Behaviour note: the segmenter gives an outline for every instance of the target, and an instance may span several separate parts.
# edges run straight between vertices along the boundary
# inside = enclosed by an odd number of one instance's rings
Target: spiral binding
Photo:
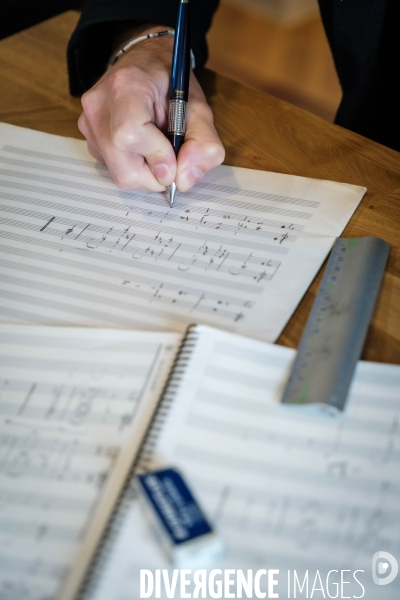
[[[134,484],[136,475],[147,471],[151,462],[157,440],[182,381],[183,376],[197,344],[199,336],[199,332],[196,325],[190,325],[187,329],[176,356],[169,375],[161,394],[159,403],[154,416],[146,432],[142,445],[132,466],[118,500],[109,521],[78,594],[75,600],[89,600],[96,591],[99,579],[106,566],[122,524],[135,496]]]

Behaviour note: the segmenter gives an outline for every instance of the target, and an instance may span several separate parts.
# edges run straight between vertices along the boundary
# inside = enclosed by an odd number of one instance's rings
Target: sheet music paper
[[[5,322],[61,325],[127,327],[139,329],[183,331],[188,323],[202,323],[267,341],[276,339],[363,196],[366,189],[356,186],[225,166],[214,169],[186,194],[178,193],[172,210],[164,194],[120,191],[113,183],[107,169],[89,156],[84,142],[0,124],[0,319]]]
[[[78,562],[78,571],[86,566],[90,551],[97,546],[102,527],[114,505],[149,422],[169,370],[180,336],[172,333],[153,333],[65,328],[31,327],[0,325],[0,599],[5,600],[55,600],[72,566]],[[91,521],[95,511],[97,516],[95,522]]]
[[[365,570],[357,575],[366,588],[365,599],[375,600],[371,571],[372,555],[382,549],[398,557],[400,549],[400,459],[399,436],[400,397],[400,367],[375,363],[359,363],[344,418],[317,417],[277,403],[294,352],[286,348],[262,343],[202,327],[200,340],[157,445],[155,464],[173,465],[179,467],[191,483],[203,506],[216,524],[227,546],[226,562],[208,568],[251,569],[279,569],[280,598],[295,597],[287,593],[287,570],[310,573],[310,590],[317,569],[324,582],[330,569]],[[116,543],[108,548],[108,566],[97,572],[97,585],[89,600],[128,600],[139,597],[139,569],[155,570],[170,567],[137,505],[133,503]],[[392,584],[379,587],[379,599],[398,600],[400,581],[398,577]],[[361,597],[361,588],[347,572],[352,583],[344,587],[344,597]],[[323,598],[322,592],[315,592],[312,598]],[[297,590],[298,598],[308,597]]]

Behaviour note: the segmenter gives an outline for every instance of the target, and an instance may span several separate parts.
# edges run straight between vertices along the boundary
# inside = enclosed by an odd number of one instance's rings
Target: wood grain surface
[[[252,7],[251,2],[246,0],[221,0],[208,35],[209,53],[209,68],[235,80],[270,94],[333,122],[342,95],[340,85],[316,0],[314,0],[315,14],[291,23],[274,20]],[[286,0],[273,1],[275,6],[285,6]],[[267,4],[267,0],[255,0],[262,6]],[[302,0],[291,0],[300,4]]]
[[[378,236],[391,243],[392,249],[378,301],[369,330],[363,354],[363,359],[400,364],[400,154],[328,122],[271,96],[244,86],[210,71],[205,71],[200,79],[214,113],[216,125],[226,149],[226,164],[362,185],[369,190],[343,233],[344,237]],[[69,12],[0,42],[0,74],[1,78],[0,121],[60,135],[82,138],[76,123],[80,110],[80,101],[69,96],[66,69],[65,52],[68,39],[78,19],[78,13]],[[297,346],[319,284],[323,267],[279,338],[278,343],[293,347]]]

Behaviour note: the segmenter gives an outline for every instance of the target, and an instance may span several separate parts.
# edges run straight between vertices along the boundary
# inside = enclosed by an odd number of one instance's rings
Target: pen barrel
[[[177,156],[182,145],[184,141],[184,135],[178,135],[170,133],[168,133],[167,138],[170,142],[173,148],[175,155],[176,156]]]
[[[175,36],[173,54],[169,103],[168,133],[167,136],[173,147],[176,156],[184,141],[184,137],[186,132],[186,107],[188,95],[191,62],[190,51],[190,5],[189,0],[181,0],[179,7],[175,32]]]
[[[170,101],[183,101],[187,102],[188,98],[189,81],[190,73],[190,5],[189,0],[181,0],[179,7],[175,34],[171,76]]]

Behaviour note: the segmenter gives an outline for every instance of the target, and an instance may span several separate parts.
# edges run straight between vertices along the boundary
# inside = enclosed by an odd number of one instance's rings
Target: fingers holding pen
[[[195,75],[191,74],[185,141],[176,159],[170,140],[165,136],[166,130],[172,40],[159,39],[157,44],[139,45],[121,58],[82,98],[83,112],[79,120],[79,128],[86,137],[90,154],[96,159],[106,163],[116,184],[123,189],[134,189],[157,192],[164,191],[174,180],[181,192],[187,191],[205,174],[223,161],[225,152],[214,126],[212,113]]]
[[[189,189],[211,169],[221,164],[225,157],[225,151],[214,125],[212,112],[194,75],[192,76],[187,113],[187,119],[185,141],[180,150],[178,157],[176,183],[179,190],[184,192]]]
[[[143,89],[142,84],[139,91],[135,87],[135,94],[125,94],[114,100],[111,113],[110,123],[113,144],[116,149],[124,153],[139,155],[143,157],[155,179],[163,186],[169,186],[176,178],[176,158],[170,142],[160,130],[152,121],[152,105],[153,99]]]
[[[163,191],[176,177],[176,159],[170,143],[152,121],[152,101],[150,89],[143,89],[143,85],[132,80],[132,72],[128,80],[125,72],[120,69],[116,76],[108,77],[98,83],[82,97],[83,112],[78,123],[80,129],[87,139],[89,152],[98,160],[106,163],[116,184],[123,189],[134,189],[150,191]]]
[[[95,134],[84,112],[80,116],[78,120],[78,127],[81,133],[85,136],[87,143],[87,147],[89,152],[93,158],[100,162],[105,163],[104,159],[100,152]]]

